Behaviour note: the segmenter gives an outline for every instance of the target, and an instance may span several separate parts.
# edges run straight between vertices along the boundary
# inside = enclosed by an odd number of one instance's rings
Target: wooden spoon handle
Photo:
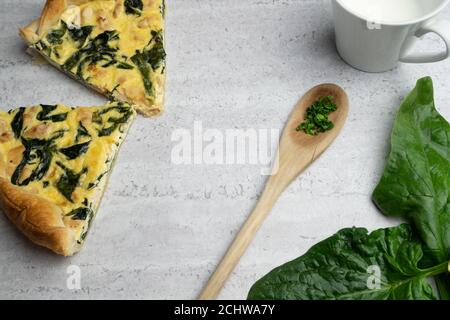
[[[272,179],[270,179],[257,205],[235,238],[232,244],[225,255],[214,273],[203,290],[198,299],[201,300],[211,300],[216,299],[229,276],[233,271],[255,236],[277,200],[282,190],[271,183]]]

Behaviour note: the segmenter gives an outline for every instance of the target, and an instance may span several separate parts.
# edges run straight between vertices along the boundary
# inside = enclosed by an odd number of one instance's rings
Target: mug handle
[[[441,61],[446,59],[450,57],[450,21],[446,20],[439,19],[433,20],[426,23],[411,37],[407,41],[404,46],[404,49],[400,57],[400,62],[411,63],[428,63]],[[410,52],[413,45],[417,40],[419,38],[423,36],[428,33],[434,33],[440,36],[444,40],[446,47],[446,51],[438,53],[412,53]]]

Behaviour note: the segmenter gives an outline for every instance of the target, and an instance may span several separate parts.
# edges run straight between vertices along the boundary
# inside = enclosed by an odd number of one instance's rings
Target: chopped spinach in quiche
[[[39,105],[27,108],[21,108],[7,112],[0,112],[0,204],[7,215],[30,239],[61,254],[70,255],[79,250],[85,239],[100,203],[113,162],[120,146],[135,115],[135,111],[129,104],[114,102],[105,106],[72,108],[61,105]],[[65,235],[53,239],[56,228]],[[47,220],[53,215],[57,222],[50,225]],[[42,212],[54,205],[56,209],[49,213]],[[64,244],[66,234],[72,238]],[[35,203],[43,203],[36,207]]]
[[[149,116],[160,113],[163,108],[166,52],[164,46],[164,24],[165,4],[164,0],[48,0],[41,18],[21,30],[21,34],[28,43],[55,66],[98,91],[115,99],[133,104],[140,113]]]

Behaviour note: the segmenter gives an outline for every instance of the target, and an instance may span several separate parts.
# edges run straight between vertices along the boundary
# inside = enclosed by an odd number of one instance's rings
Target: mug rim
[[[416,24],[427,20],[435,16],[449,4],[450,0],[443,0],[442,2],[436,9],[429,13],[421,17],[416,19],[403,22],[395,22],[379,21],[375,21],[378,23],[388,26],[402,26]],[[360,14],[358,14],[353,10],[347,6],[342,3],[343,0],[333,0],[335,1],[344,9],[353,15],[361,19],[368,21],[372,20],[371,19]]]

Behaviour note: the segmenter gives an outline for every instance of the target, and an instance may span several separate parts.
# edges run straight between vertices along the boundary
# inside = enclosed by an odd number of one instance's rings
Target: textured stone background
[[[192,129],[194,121],[201,120],[204,127],[224,130],[230,128],[281,128],[299,97],[312,86],[324,82],[335,82],[347,89],[351,99],[351,111],[348,123],[338,140],[301,178],[297,179],[282,197],[223,291],[221,298],[244,299],[252,283],[273,268],[304,253],[311,245],[345,227],[356,225],[372,229],[398,223],[382,216],[370,202],[370,195],[382,171],[387,153],[389,136],[395,113],[401,101],[420,76],[431,75],[435,81],[438,107],[450,119],[450,62],[427,65],[404,65],[393,71],[381,74],[365,74],[352,69],[342,62],[335,51],[329,1],[306,0],[169,0],[167,23],[168,72],[166,113],[160,118],[149,120],[138,118],[121,153],[100,211],[84,251],[72,258],[64,259],[32,245],[17,232],[4,216],[0,214],[0,299],[58,298],[191,299],[195,298],[259,196],[265,181],[259,167],[250,165],[216,166],[179,166],[171,164],[171,133],[178,128]],[[40,103],[63,103],[75,105],[97,104],[105,100],[47,65],[36,65],[24,51],[24,46],[17,34],[17,28],[39,15],[44,0],[2,0],[0,6],[0,103],[3,109]],[[81,267],[83,289],[71,292],[66,286],[66,267],[73,264]],[[422,43],[422,48],[439,47],[437,37],[430,37]]]

